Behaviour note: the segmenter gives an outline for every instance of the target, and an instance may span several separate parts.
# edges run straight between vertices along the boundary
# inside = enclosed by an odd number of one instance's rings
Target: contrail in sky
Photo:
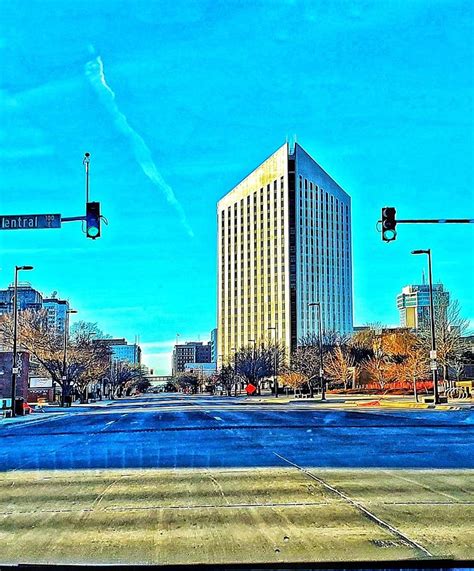
[[[163,192],[169,204],[173,206],[177,212],[180,219],[187,232],[190,236],[194,236],[193,232],[187,220],[184,212],[172,189],[165,181],[153,162],[150,150],[141,136],[130,126],[126,117],[119,109],[115,99],[115,94],[107,83],[104,73],[103,63],[100,56],[98,56],[85,64],[85,73],[91,85],[98,96],[101,102],[113,118],[117,129],[129,139],[137,161],[140,166],[147,177],[151,180],[153,184]],[[90,49],[94,52],[93,48]]]

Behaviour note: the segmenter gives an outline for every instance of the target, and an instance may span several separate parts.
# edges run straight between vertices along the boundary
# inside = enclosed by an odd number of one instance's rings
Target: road
[[[74,407],[0,423],[0,563],[74,564],[79,563],[125,564],[258,563],[433,559],[472,559],[474,506],[473,443],[472,411],[407,410],[375,408],[344,408],[343,403],[260,403],[252,399],[174,395],[150,395],[116,402]]]
[[[474,415],[470,410],[450,411],[416,410],[344,409],[324,408],[317,404],[298,403],[279,405],[256,405],[243,398],[172,395],[151,395],[117,401],[109,406],[87,406],[65,409],[59,414],[45,413],[32,421],[0,426],[0,470],[123,468],[207,468],[230,467],[283,467],[293,463],[299,466],[345,468],[474,468]]]

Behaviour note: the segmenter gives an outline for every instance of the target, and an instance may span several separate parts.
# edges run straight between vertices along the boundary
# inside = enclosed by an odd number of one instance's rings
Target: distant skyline
[[[399,226],[397,241],[385,245],[375,227],[382,206],[396,206],[399,217],[473,217],[473,71],[474,67],[473,2],[420,0],[413,2],[347,0],[334,3],[291,0],[271,2],[147,1],[100,0],[92,6],[69,0],[14,0],[3,4],[0,31],[1,82],[0,87],[0,214],[55,213],[70,216],[84,214],[83,152],[91,152],[91,200],[100,200],[107,222],[98,241],[86,240],[79,223],[65,224],[61,230],[0,231],[0,288],[11,284],[14,264],[32,264],[36,269],[24,276],[35,288],[48,294],[54,290],[80,312],[74,318],[97,322],[106,333],[132,341],[139,334],[145,364],[164,374],[171,369],[171,349],[179,332],[181,340],[208,340],[216,320],[216,202],[295,133],[298,141],[353,199],[354,324],[359,325],[376,321],[397,325],[396,295],[405,284],[420,283],[425,257],[409,255],[412,248],[432,248],[434,277],[460,302],[464,316],[474,324],[472,226]]]

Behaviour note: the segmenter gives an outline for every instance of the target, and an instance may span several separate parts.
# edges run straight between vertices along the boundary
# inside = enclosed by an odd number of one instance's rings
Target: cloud
[[[151,181],[164,195],[167,201],[177,212],[180,220],[187,232],[189,236],[194,236],[193,232],[187,220],[183,209],[176,197],[171,187],[167,184],[154,164],[150,150],[141,136],[130,126],[126,117],[119,109],[115,99],[115,94],[108,84],[105,77],[103,63],[99,55],[96,58],[86,63],[85,72],[87,78],[102,104],[113,118],[116,126],[119,131],[129,139],[132,148],[137,162],[140,166],[145,174]],[[91,46],[91,51],[94,51]]]

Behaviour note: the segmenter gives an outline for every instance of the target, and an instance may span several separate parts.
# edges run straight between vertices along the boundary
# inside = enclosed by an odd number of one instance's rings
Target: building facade
[[[207,377],[211,376],[216,373],[217,369],[217,363],[212,362],[208,363],[186,363],[183,371],[190,373],[198,375],[200,377]]]
[[[31,284],[27,282],[20,282],[17,287],[18,297],[18,310],[21,311],[28,309],[37,310],[42,309],[43,305],[43,297],[40,292],[32,288]],[[13,313],[14,285],[10,285],[7,289],[0,290],[0,314],[5,313]]]
[[[211,331],[211,362],[216,363],[217,363],[218,355],[217,347],[218,339],[217,328],[216,328]]]
[[[400,321],[400,325],[417,331],[417,330],[430,327],[430,305],[429,284],[422,284],[420,285],[410,285],[403,287],[401,293],[397,295],[397,307],[399,311]],[[434,305],[442,305],[447,309],[449,302],[449,292],[445,291],[443,284],[433,284],[433,301]]]
[[[125,338],[112,338],[110,339],[101,339],[100,341],[107,343],[112,351],[111,360],[117,362],[127,362],[131,364],[141,364],[141,348],[137,343],[129,345]]]
[[[276,339],[290,350],[297,346],[299,340],[318,331],[316,307],[307,305],[315,301],[320,302],[323,330],[350,334],[353,324],[351,222],[351,198],[297,143],[292,150],[286,143],[217,203],[218,233],[218,352],[224,361],[230,359],[234,351],[254,341],[259,344]]]
[[[202,342],[186,342],[188,343],[175,345],[172,357],[172,375],[185,371],[185,365],[191,363],[211,363],[211,341],[206,344]]]
[[[44,298],[42,307],[47,313],[47,319],[48,327],[55,330],[58,333],[64,333],[66,322],[67,312],[69,309],[69,305],[68,301],[55,298]]]
[[[68,301],[59,299],[55,297],[45,298],[27,282],[20,282],[18,285],[18,310],[23,311],[27,309],[32,310],[46,310],[47,325],[58,333],[63,334],[65,328],[67,311],[69,307]],[[14,286],[10,285],[7,289],[0,290],[0,314],[5,313],[13,313],[13,308]]]
[[[0,351],[0,408],[10,408],[12,397],[12,376],[13,354],[11,351]],[[17,355],[17,363],[18,371],[16,379],[15,394],[16,397],[21,397],[26,400],[28,392],[28,381],[30,361],[28,353],[20,351]]]

